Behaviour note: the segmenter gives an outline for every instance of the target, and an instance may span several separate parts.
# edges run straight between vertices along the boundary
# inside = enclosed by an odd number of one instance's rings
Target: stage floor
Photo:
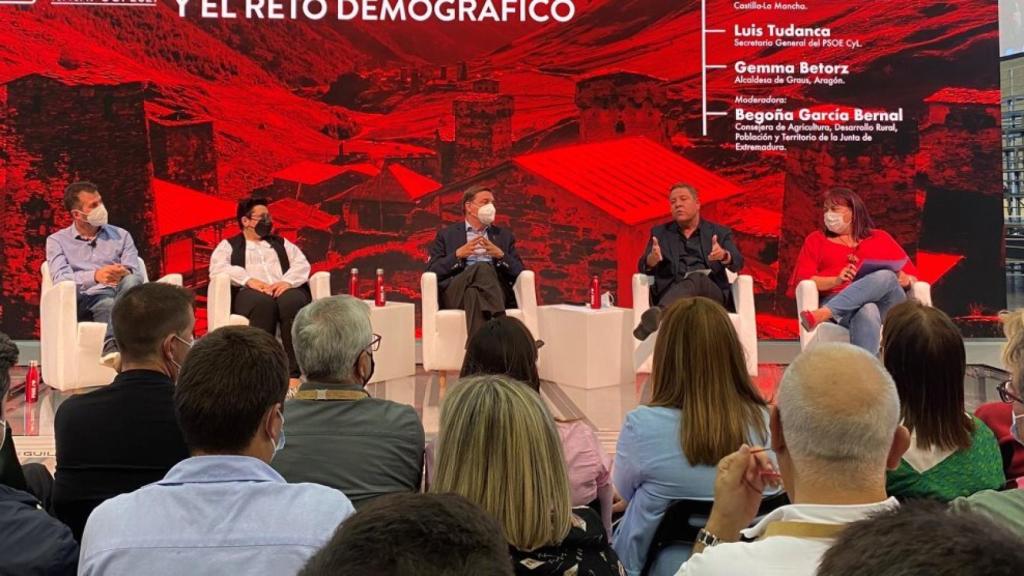
[[[588,390],[570,387],[547,381],[543,382],[542,394],[556,416],[568,418],[583,417],[597,429],[599,438],[609,454],[613,454],[622,420],[639,402],[648,398],[647,374],[632,382],[618,386]],[[16,447],[22,462],[40,462],[52,469],[55,463],[53,428],[54,414],[61,403],[72,394],[50,389],[43,384],[38,402],[28,405],[24,400],[23,383],[26,371],[24,367],[11,369],[12,393],[7,399],[4,417],[12,426]],[[428,439],[435,437],[438,430],[442,392],[435,374],[426,373],[418,366],[417,375],[369,385],[368,390],[372,396],[412,405],[421,417]],[[965,382],[965,399],[968,410],[972,412],[979,404],[999,400],[994,387],[1009,376],[1005,371],[985,365],[969,365]],[[785,366],[777,364],[761,364],[755,381],[765,397],[771,399]],[[450,372],[447,382],[448,389],[457,384],[457,374]],[[76,393],[89,393],[84,390]]]

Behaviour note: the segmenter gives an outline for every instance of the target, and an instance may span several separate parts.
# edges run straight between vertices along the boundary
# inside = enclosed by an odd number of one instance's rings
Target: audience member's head
[[[19,350],[16,344],[4,333],[0,333],[0,400],[5,398],[9,391],[11,382],[9,372],[11,368],[17,364],[19,357]]]
[[[467,499],[456,494],[411,494],[404,493],[385,496],[370,502],[342,524],[333,537],[308,563],[298,576],[334,576],[340,574],[351,576],[442,576],[513,575],[507,545],[496,521]]]
[[[5,402],[10,388],[10,369],[17,364],[19,357],[19,350],[15,343],[4,333],[0,333],[0,420],[4,419],[3,418]],[[4,437],[4,432],[0,430],[0,445],[2,445]]]
[[[964,406],[964,379],[966,371],[966,356],[963,340],[957,328],[949,317],[939,309],[923,305],[915,301],[907,301],[892,308],[886,316],[882,336],[882,352],[884,365],[894,379],[900,400],[902,424],[911,432],[916,434],[916,446],[926,450],[933,447],[951,450],[964,450],[970,448],[973,423]]]
[[[560,439],[553,420],[539,395],[526,386],[505,376],[491,375],[473,377],[463,380],[449,393],[442,406],[435,479],[431,490],[438,493],[452,492],[464,496],[497,519],[509,544],[521,550],[532,550],[542,546],[560,544],[570,529],[571,508],[569,486]]]
[[[466,377],[482,374],[504,374],[528,385],[536,391],[540,392],[540,380],[537,369],[537,344],[528,328],[518,319],[508,316],[501,316],[492,319],[483,325],[468,342],[460,377]]]
[[[976,513],[951,511],[943,504],[927,501],[917,501],[848,525],[822,558],[817,576],[1015,576],[1024,573],[1024,539]]]
[[[122,370],[145,367],[150,368],[158,367],[173,378],[177,375],[193,341],[194,317],[194,295],[190,290],[174,285],[154,282],[139,285],[130,289],[118,298],[112,310],[113,331],[120,351]]]
[[[292,339],[298,364],[305,377],[311,381],[364,384],[372,377],[374,365],[370,345],[373,338],[368,307],[363,301],[347,295],[341,295],[318,300],[302,308],[295,318],[292,328]]]
[[[256,327],[221,327],[198,341],[186,358],[174,392],[174,398],[179,424],[192,455],[237,454],[252,456],[269,463],[276,449],[283,447],[283,425],[282,406],[287,393],[289,376],[288,362],[282,347],[272,335]]]
[[[799,501],[801,488],[809,488],[804,492],[834,491],[850,494],[884,491],[886,469],[895,469],[909,444],[909,432],[899,424],[899,399],[892,378],[874,356],[860,348],[847,344],[816,345],[798,356],[785,372],[778,386],[777,403],[772,416],[772,446],[776,452],[783,481],[793,501]]]
[[[1019,397],[1024,389],[1024,308],[1012,311],[1003,312],[1000,317],[1006,339],[1006,343],[1003,352],[1003,360],[1004,364],[1011,374],[1011,380],[1012,392]]]
[[[681,447],[691,465],[705,464],[713,466],[748,440],[749,430],[759,431],[761,437],[766,438],[765,419],[766,403],[754,386],[747,371],[743,350],[727,313],[723,307],[707,298],[698,297],[678,301],[662,314],[653,357],[651,405],[678,408],[682,411],[680,435]]]

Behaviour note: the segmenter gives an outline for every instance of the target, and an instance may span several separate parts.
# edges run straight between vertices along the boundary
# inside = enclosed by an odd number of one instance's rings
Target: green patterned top
[[[975,427],[970,448],[953,453],[929,470],[918,472],[903,459],[896,470],[887,472],[887,490],[889,495],[902,499],[925,498],[947,502],[962,496],[967,496],[988,489],[997,490],[1003,486],[1006,480],[1004,474],[1000,449],[993,433],[979,418],[971,416]]]

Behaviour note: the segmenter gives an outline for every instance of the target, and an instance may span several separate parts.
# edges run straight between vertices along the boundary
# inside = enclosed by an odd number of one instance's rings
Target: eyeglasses
[[[1000,399],[1003,403],[1012,403],[1016,402],[1024,404],[1024,399],[1023,399],[1011,392],[1010,392],[1008,388],[1012,381],[1008,380],[997,385],[996,390],[998,392]]]
[[[368,345],[367,348],[374,352],[378,351],[379,349],[382,338],[380,334],[373,334],[371,341]]]

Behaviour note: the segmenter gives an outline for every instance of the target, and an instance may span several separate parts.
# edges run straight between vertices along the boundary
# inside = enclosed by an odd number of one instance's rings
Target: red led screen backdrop
[[[934,302],[959,320],[968,334],[991,334],[994,313],[1005,306],[1001,197],[997,4],[989,0],[876,2],[639,0],[29,0],[0,5],[0,329],[22,339],[38,334],[39,274],[46,236],[70,222],[61,205],[62,187],[79,178],[98,183],[114,223],[131,231],[151,274],[178,272],[202,295],[213,246],[236,231],[234,201],[255,192],[269,197],[276,226],[301,246],[317,270],[331,270],[336,292],[347,286],[348,268],[359,267],[369,297],[374,269],[384,268],[393,300],[416,301],[428,243],[441,225],[461,218],[461,192],[478,182],[496,186],[498,224],[513,228],[526,266],[536,271],[540,303],[583,302],[594,273],[622,306],[631,304],[630,278],[651,226],[668,218],[668,185],[682,180],[698,186],[704,217],[732,227],[755,283],[761,337],[792,338],[797,333],[793,302],[785,292],[802,239],[821,224],[821,193],[838,184],[862,193],[877,224],[898,239],[933,289]]]

